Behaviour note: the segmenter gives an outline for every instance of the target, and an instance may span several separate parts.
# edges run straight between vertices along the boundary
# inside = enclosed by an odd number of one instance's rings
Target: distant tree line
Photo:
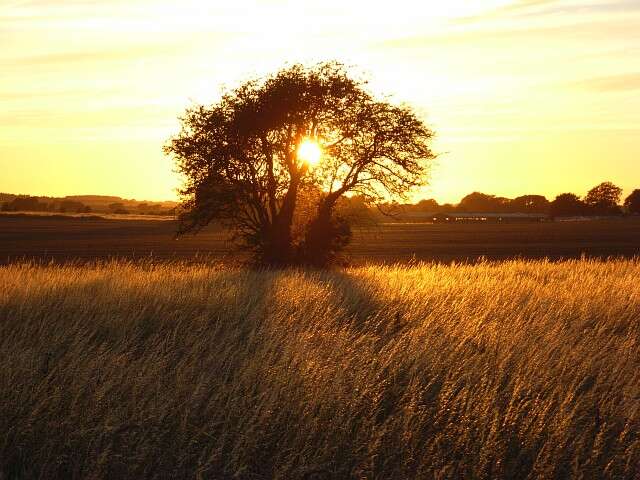
[[[114,202],[92,206],[77,200],[66,198],[59,199],[53,198],[22,195],[15,195],[1,194],[0,211],[7,212],[43,212],[69,214],[88,213],[126,214],[151,215],[173,215],[175,212],[173,208],[163,208],[162,204],[145,202],[139,203],[131,200]]]
[[[604,182],[592,188],[583,198],[573,193],[563,193],[559,195],[552,201],[541,195],[523,195],[512,199],[476,192],[466,195],[457,205],[449,204],[440,204],[434,199],[423,200],[414,205],[407,205],[403,206],[409,211],[431,213],[506,213],[541,214],[557,217],[580,216],[607,216],[627,214],[640,214],[640,189],[635,189],[622,203],[622,189],[610,182]]]
[[[541,214],[556,217],[585,216],[607,216],[629,214],[640,215],[640,189],[634,189],[622,202],[622,189],[610,182],[604,182],[592,188],[583,198],[571,192],[559,194],[551,202],[543,195],[523,195],[513,199],[477,192],[466,195],[457,205],[449,203],[440,204],[434,199],[422,200],[415,204],[402,205],[404,211],[426,213],[508,213]],[[101,208],[92,207],[76,200],[60,199],[53,199],[46,197],[0,194],[0,211],[9,212],[99,213],[154,215],[173,215],[175,211],[153,203],[112,202]],[[369,206],[362,198],[357,196],[343,198],[339,204],[341,215],[352,219],[353,223],[375,221]],[[383,211],[391,205],[382,205]]]
[[[44,212],[71,213],[89,213],[92,211],[91,207],[86,205],[81,202],[70,200],[54,200],[49,202],[43,201],[38,197],[28,196],[18,196],[9,201],[2,203],[1,208],[2,211]]]

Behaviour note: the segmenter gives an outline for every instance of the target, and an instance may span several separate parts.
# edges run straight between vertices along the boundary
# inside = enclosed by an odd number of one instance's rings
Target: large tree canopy
[[[296,64],[264,79],[252,80],[225,94],[216,105],[192,107],[182,118],[182,131],[165,146],[165,152],[174,156],[179,171],[184,175],[185,183],[181,191],[183,211],[180,233],[197,230],[215,220],[231,228],[260,261],[271,264],[283,264],[313,256],[319,264],[328,261],[333,251],[348,239],[348,226],[335,216],[334,207],[340,197],[351,192],[357,193],[370,202],[403,196],[414,187],[424,184],[433,155],[429,147],[432,133],[409,107],[393,105],[376,99],[366,89],[365,82],[352,78],[341,64],[325,63],[308,68]],[[310,197],[315,203],[302,239],[296,245],[291,235],[297,207],[303,197],[308,204]],[[311,165],[297,154],[302,142],[313,142],[323,152],[319,165]]]

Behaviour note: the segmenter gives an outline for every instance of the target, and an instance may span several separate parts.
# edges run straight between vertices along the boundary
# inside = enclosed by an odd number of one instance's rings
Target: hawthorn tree
[[[339,199],[348,193],[357,193],[367,204],[375,204],[390,199],[405,199],[408,192],[425,183],[430,162],[434,157],[430,145],[433,133],[413,111],[408,105],[398,106],[376,99],[362,91],[356,102],[338,116],[333,117],[317,138],[322,146],[325,157],[314,173],[322,192],[316,215],[309,224],[305,238],[300,250],[304,262],[319,265],[327,264],[347,243],[350,237],[349,223],[343,218],[334,214]]]
[[[374,98],[366,89],[366,82],[352,78],[343,65],[330,61],[308,68],[297,64],[262,79],[251,80],[224,94],[219,102],[210,106],[194,106],[181,118],[182,129],[163,149],[175,158],[178,171],[184,175],[185,182],[180,192],[183,200],[179,234],[198,230],[215,220],[231,229],[259,262],[272,265],[299,263],[325,264],[349,240],[349,225],[335,213],[338,200],[345,195],[356,192],[372,204],[384,198],[405,196],[409,190],[425,182],[430,160],[434,157],[429,147],[432,133],[408,106],[397,106]],[[313,142],[322,153],[320,164],[314,166],[300,158],[299,149],[304,142]],[[296,219],[304,223],[300,240],[295,243],[292,232]],[[308,213],[300,219],[301,203]]]

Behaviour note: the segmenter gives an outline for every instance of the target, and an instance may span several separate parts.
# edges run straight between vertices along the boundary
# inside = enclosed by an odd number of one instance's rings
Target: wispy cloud
[[[632,73],[610,76],[592,78],[587,80],[577,82],[572,84],[572,85],[596,92],[620,92],[640,90],[640,72],[636,73]]]
[[[53,53],[20,57],[7,58],[0,60],[0,64],[4,68],[9,68],[12,66],[18,66],[27,65],[31,67],[46,66],[51,66],[59,64],[90,63],[96,63],[118,61],[124,61],[146,57],[153,55],[165,55],[178,52],[176,45],[138,45],[130,48],[110,49],[79,51],[69,51],[62,53]]]
[[[454,23],[471,24],[480,22],[521,19],[527,21],[537,17],[542,18],[556,17],[560,16],[576,20],[574,15],[595,14],[606,14],[636,12],[640,11],[640,2],[634,0],[518,0],[481,13],[453,20]]]

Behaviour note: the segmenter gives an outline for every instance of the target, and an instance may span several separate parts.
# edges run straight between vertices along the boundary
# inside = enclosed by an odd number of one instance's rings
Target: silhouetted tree
[[[128,214],[129,212],[125,207],[123,203],[119,202],[116,202],[109,204],[108,207],[111,213],[118,214]]]
[[[384,101],[377,100],[364,91],[360,83],[355,101],[337,115],[330,117],[321,135],[321,141],[326,157],[315,171],[315,180],[320,186],[323,194],[318,206],[317,215],[309,224],[305,238],[300,250],[304,262],[319,265],[327,264],[347,243],[350,237],[349,222],[339,215],[334,215],[337,202],[346,192],[355,192],[367,203],[378,203],[390,198],[395,200],[406,199],[406,194],[415,187],[424,184],[431,161],[435,156],[429,147],[433,133],[408,106],[396,106]]]
[[[7,207],[7,211],[47,211],[47,204],[40,201],[38,197],[26,196],[19,196],[14,198],[11,202],[8,202]]]
[[[508,207],[511,212],[520,213],[528,213],[545,214],[549,212],[550,203],[543,195],[523,195],[511,200]]]
[[[458,205],[458,211],[463,212],[484,213],[501,212],[505,212],[508,210],[509,200],[503,197],[498,197],[478,192],[474,192],[465,196]]]
[[[388,196],[401,195],[423,180],[426,167],[424,161],[433,158],[427,144],[432,134],[407,107],[397,107],[375,100],[364,88],[364,83],[349,77],[343,66],[336,63],[323,63],[311,68],[296,65],[261,80],[252,80],[225,94],[217,104],[208,107],[197,106],[188,110],[182,119],[182,130],[165,148],[165,153],[173,155],[186,181],[180,193],[183,197],[180,234],[197,230],[215,220],[232,229],[259,261],[270,264],[285,264],[295,260],[323,263],[349,240],[349,223],[335,214],[336,201],[348,192],[358,193],[369,202]],[[316,200],[314,219],[309,221],[300,245],[294,249],[292,230],[299,198],[314,198],[314,191]],[[323,147],[322,163],[314,168],[297,157],[298,148],[305,139],[312,139]]]
[[[440,212],[446,213],[450,213],[455,212],[456,208],[457,207],[450,203],[445,203],[440,206]]]
[[[90,207],[87,206],[80,202],[71,200],[62,200],[58,205],[58,211],[61,213],[68,213],[66,212],[75,213],[87,213],[91,211]]]
[[[366,199],[359,195],[348,196],[341,197],[336,206],[336,211],[337,215],[347,220],[350,225],[368,226],[372,226],[377,224],[380,218],[380,214],[378,210],[374,208],[368,203]]]
[[[622,194],[622,189],[611,182],[603,182],[590,190],[586,196],[584,202],[590,208],[593,213],[605,215],[620,214],[621,212],[618,205]]]
[[[640,189],[635,189],[625,200],[624,205],[627,209],[629,213],[636,214],[640,214]]]
[[[557,196],[550,204],[550,214],[555,217],[574,216],[584,215],[587,210],[586,206],[582,200],[576,195],[572,193],[564,193]]]
[[[416,210],[420,212],[431,213],[435,213],[440,211],[440,206],[435,199],[426,199],[419,201],[416,205]]]

